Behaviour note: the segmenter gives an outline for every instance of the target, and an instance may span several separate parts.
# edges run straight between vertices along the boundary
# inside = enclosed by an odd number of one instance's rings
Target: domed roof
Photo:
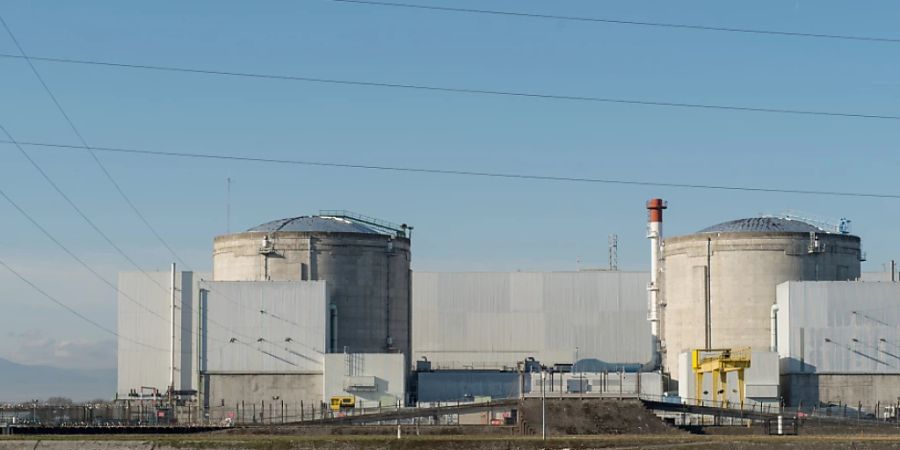
[[[724,233],[747,232],[787,232],[804,233],[817,232],[819,233],[828,231],[803,221],[784,218],[772,217],[757,217],[734,220],[721,223],[702,229],[697,233]]]
[[[290,218],[280,219],[265,223],[249,229],[247,231],[254,232],[258,231],[267,232],[320,232],[345,233],[384,234],[376,230],[365,225],[343,218],[323,216],[301,216]]]

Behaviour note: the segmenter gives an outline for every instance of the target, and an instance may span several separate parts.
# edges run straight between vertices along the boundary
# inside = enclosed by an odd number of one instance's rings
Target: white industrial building
[[[156,285],[171,282],[171,273],[120,273],[118,381],[117,398],[149,397],[154,391],[164,393],[171,387],[175,394],[185,399],[196,398],[207,408],[227,408],[232,412],[264,405],[274,400],[284,404],[288,411],[296,414],[300,407],[318,408],[325,399],[338,395],[356,395],[364,405],[396,404],[397,399],[406,402],[408,365],[404,354],[329,353],[330,324],[326,281],[266,281],[220,282],[203,280],[200,275],[189,272],[176,272],[174,328],[171,321],[172,305],[171,290]]]
[[[777,347],[781,360],[781,378],[786,400],[791,404],[846,404],[871,408],[878,404],[891,405],[900,400],[900,283],[889,282],[786,282],[777,287]]]
[[[199,383],[198,360],[195,356],[200,334],[198,330],[199,319],[198,310],[199,284],[208,274],[185,272],[175,272],[175,296],[172,295],[172,272],[124,272],[119,274],[117,316],[119,338],[117,348],[117,398],[128,398],[132,392],[140,393],[142,386],[164,393],[173,382],[176,390],[196,390]],[[176,307],[172,308],[174,298]]]
[[[900,284],[860,281],[861,241],[843,228],[831,230],[793,218],[761,217],[725,222],[686,236],[665,238],[662,234],[662,199],[647,202],[653,273],[591,270],[573,272],[445,273],[410,271],[410,228],[336,210],[326,215],[278,220],[215,239],[214,275],[189,273],[121,273],[119,280],[119,398],[127,398],[148,388],[194,397],[208,407],[225,407],[278,401],[319,407],[331,397],[353,396],[363,403],[388,405],[415,399],[426,402],[524,395],[533,387],[534,367],[548,367],[553,389],[584,392],[608,392],[610,379],[654,395],[677,389],[684,401],[696,400],[696,376],[683,355],[694,349],[745,349],[752,354],[743,397],[735,391],[725,394],[729,404],[741,398],[756,404],[886,402],[900,398],[900,307]],[[713,388],[705,385],[699,390],[704,400]]]
[[[218,236],[214,242],[213,276],[185,272],[159,273],[122,273],[119,282],[119,363],[118,397],[127,399],[169,392],[187,402],[196,402],[206,408],[232,408],[231,417],[241,408],[252,408],[252,418],[277,402],[282,410],[297,411],[300,406],[318,409],[333,393],[348,392],[368,402],[392,404],[409,400],[405,382],[409,372],[410,297],[409,240],[407,227],[334,210],[325,215],[284,219],[266,223],[241,233]],[[344,366],[344,359],[357,362]]]
[[[274,397],[294,403],[316,404],[337,394],[352,392],[363,401],[390,403],[407,392],[406,379],[396,374],[409,372],[413,363],[429,362],[418,388],[429,401],[452,400],[469,395],[504,397],[520,395],[519,364],[530,357],[547,366],[572,366],[586,372],[653,370],[653,354],[646,314],[647,273],[608,271],[532,273],[414,273],[413,282],[412,350],[416,361],[406,361],[402,354],[346,353],[330,345],[331,325],[327,281],[206,281],[201,274],[176,273],[175,391],[197,391],[206,404],[224,406],[265,401]],[[146,273],[121,273],[120,277],[119,322],[120,339],[118,396],[123,397],[144,385],[164,392],[170,384],[170,324],[171,302],[169,273]],[[158,350],[136,347],[132,339],[155,346]]]

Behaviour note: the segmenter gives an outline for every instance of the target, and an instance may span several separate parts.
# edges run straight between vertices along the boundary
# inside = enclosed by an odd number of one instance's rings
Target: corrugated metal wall
[[[297,281],[285,282],[264,281],[260,282],[202,282],[199,287],[207,292],[202,294],[204,339],[204,371],[210,373],[295,373],[322,372],[327,339],[327,310],[326,285],[324,281]]]
[[[163,391],[168,387],[169,377],[171,331],[169,322],[171,304],[170,295],[171,272],[121,272],[118,279],[117,331],[122,338],[118,339],[118,383],[117,391],[120,396],[127,396],[131,389],[139,390],[141,386],[153,387]],[[198,282],[209,274],[189,272],[176,272],[176,389],[183,390],[196,389],[196,361],[194,350],[197,343],[197,330],[196,297]]]
[[[647,273],[586,271],[581,272],[519,273],[413,273],[413,353],[416,360],[427,357],[435,369],[448,368],[493,368],[512,365],[532,355],[544,364],[573,363],[575,348],[579,347],[579,359],[594,359],[611,363],[645,363],[651,359],[651,342],[647,317]]]
[[[778,324],[778,348],[782,361],[782,373],[900,373],[900,283],[886,282],[788,282],[778,286],[779,319]]]

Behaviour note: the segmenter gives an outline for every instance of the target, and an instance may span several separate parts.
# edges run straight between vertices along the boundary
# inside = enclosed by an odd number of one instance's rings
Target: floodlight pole
[[[545,390],[545,386],[546,374],[542,365],[541,370],[541,396],[542,418],[542,440],[546,440],[546,411]]]

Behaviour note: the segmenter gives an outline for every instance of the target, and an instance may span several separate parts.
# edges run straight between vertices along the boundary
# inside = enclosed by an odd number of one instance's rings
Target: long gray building
[[[529,356],[546,365],[570,364],[577,359],[584,365],[598,368],[643,365],[651,362],[653,355],[647,316],[647,285],[650,276],[646,272],[581,271],[577,272],[511,273],[450,273],[414,272],[413,277],[413,353],[415,361],[428,360],[434,369],[499,369],[514,367]]]

